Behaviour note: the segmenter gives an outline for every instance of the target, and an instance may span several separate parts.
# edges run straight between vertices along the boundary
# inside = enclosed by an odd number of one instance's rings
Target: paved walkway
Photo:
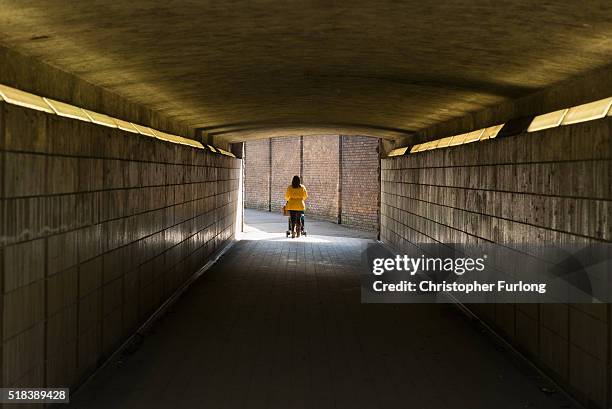
[[[288,227],[288,218],[278,213],[274,213],[245,209],[245,234],[240,237],[248,240],[269,239],[279,239],[286,238],[286,231]],[[345,226],[323,221],[316,220],[306,215],[305,223],[306,229],[309,234],[306,238],[300,238],[301,241],[310,242],[316,242],[328,238],[338,238],[345,237],[367,239],[376,239],[377,233],[352,229]]]
[[[540,392],[541,383],[532,373],[499,349],[491,339],[476,328],[453,305],[425,305],[361,304],[358,272],[364,268],[362,253],[367,246],[377,245],[373,240],[348,236],[369,236],[336,225],[309,221],[309,237],[291,240],[284,237],[285,219],[277,215],[247,211],[247,233],[218,263],[195,283],[160,321],[156,323],[137,351],[110,365],[74,398],[72,408],[261,408],[280,409],[371,408],[458,409],[547,408],[567,407],[559,396]]]

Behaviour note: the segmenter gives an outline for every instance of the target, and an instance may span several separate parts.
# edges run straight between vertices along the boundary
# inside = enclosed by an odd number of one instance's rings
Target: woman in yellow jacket
[[[292,238],[295,238],[296,234],[299,237],[301,233],[301,218],[304,213],[305,207],[305,201],[308,196],[306,189],[301,183],[300,177],[296,175],[293,177],[291,185],[287,189],[285,194],[286,204],[286,209],[290,212],[290,216],[293,228],[291,232]]]

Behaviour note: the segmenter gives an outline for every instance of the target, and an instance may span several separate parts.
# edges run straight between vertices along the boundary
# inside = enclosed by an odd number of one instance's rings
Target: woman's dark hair
[[[297,175],[295,175],[292,180],[292,187],[295,188],[299,188],[301,185],[301,181],[299,176]]]

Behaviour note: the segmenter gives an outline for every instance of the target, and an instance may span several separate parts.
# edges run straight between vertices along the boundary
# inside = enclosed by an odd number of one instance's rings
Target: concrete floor
[[[241,238],[221,260],[201,277],[148,332],[139,348],[116,359],[73,397],[72,408],[269,408],[273,409],[318,408],[549,408],[570,407],[560,395],[541,392],[546,384],[451,305],[423,305],[361,304],[358,273],[364,269],[362,253],[367,246],[379,245],[368,238],[371,234],[353,231],[330,223],[309,221],[309,237],[292,240],[284,238],[285,220],[280,215],[250,211],[245,215],[248,226]]]

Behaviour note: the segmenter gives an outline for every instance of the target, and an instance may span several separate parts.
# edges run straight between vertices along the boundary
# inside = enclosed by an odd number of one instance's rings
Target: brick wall
[[[378,229],[378,218],[380,185],[378,140],[374,138],[354,136],[342,136],[342,205],[341,212],[342,224],[359,227],[374,231]]]
[[[255,140],[245,144],[244,165],[250,171],[245,174],[244,182],[245,196],[245,207],[254,209],[269,210],[270,169],[270,140]]]
[[[2,359],[2,384],[6,386],[74,386],[95,368],[182,283],[233,237],[240,161],[234,159],[109,128],[0,103],[0,162],[2,185],[0,204],[0,270],[2,317],[1,335]]]
[[[312,136],[303,138],[303,182],[308,191],[309,197],[307,204],[307,211],[308,215],[317,218],[334,222],[338,222],[338,204],[339,196],[338,192],[339,184],[339,138],[336,134],[335,136]]]
[[[420,243],[579,243],[610,242],[612,238],[611,216],[612,212],[612,118],[566,126],[524,135],[426,152],[382,161],[381,238],[402,253],[413,254]],[[482,304],[469,306],[589,407],[609,408],[610,384],[610,318],[612,311],[611,305],[519,304]],[[522,257],[517,252],[517,264]]]
[[[357,228],[376,231],[378,227],[379,175],[378,139],[358,136],[343,136],[343,160],[341,169],[339,149],[340,140],[338,135],[327,136],[283,137],[245,143],[245,207],[268,210],[267,196],[271,193],[272,199],[272,211],[279,211],[284,202],[284,193],[294,175],[301,175],[310,195],[307,201],[307,215],[314,218],[338,222],[340,207],[342,223]],[[269,186],[266,173],[270,168],[269,155],[270,143],[272,147],[272,191],[268,192]],[[342,196],[340,192],[340,183],[342,183]]]
[[[301,161],[300,160],[300,137],[284,137],[280,138],[275,138],[271,139],[272,151],[272,173],[271,196],[271,210],[278,213],[285,203],[285,193],[288,186],[291,182],[293,176],[300,174]]]

